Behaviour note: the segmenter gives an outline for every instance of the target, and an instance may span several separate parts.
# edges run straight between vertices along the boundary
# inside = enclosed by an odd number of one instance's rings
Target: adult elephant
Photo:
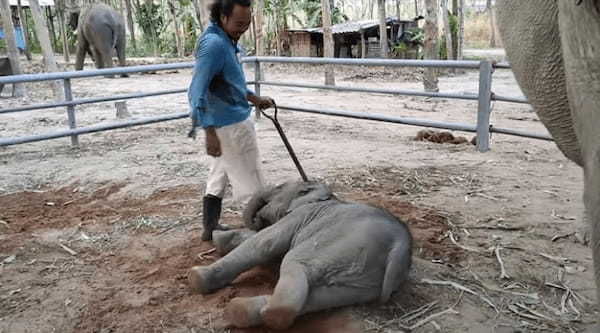
[[[585,215],[591,226],[592,245],[597,295],[600,295],[600,0],[498,0],[497,11],[499,25],[508,57],[518,82],[537,114],[555,140],[560,150],[570,159],[582,167],[584,172],[584,193]]]
[[[254,196],[248,204],[244,217],[247,226],[257,231],[232,230],[214,234],[216,247],[230,253],[211,265],[194,267],[189,271],[188,279],[192,290],[206,294],[223,287],[232,282],[238,275],[254,266],[282,259],[279,279],[272,295],[236,298],[229,303],[225,311],[225,318],[236,327],[263,325],[276,329],[285,329],[293,324],[296,317],[305,313],[341,306],[374,301],[386,302],[407,278],[411,263],[412,237],[406,225],[387,211],[368,205],[337,200],[325,184],[300,182],[286,184],[268,189]]]
[[[126,50],[126,39],[125,24],[123,18],[113,9],[107,5],[102,3],[96,3],[82,13],[81,15],[77,12],[71,13],[70,24],[73,27],[77,27],[77,48],[75,70],[82,70],[86,53],[91,55],[98,69],[113,67],[113,53],[115,49],[121,67],[126,66],[125,52]],[[121,77],[128,77],[124,73]]]

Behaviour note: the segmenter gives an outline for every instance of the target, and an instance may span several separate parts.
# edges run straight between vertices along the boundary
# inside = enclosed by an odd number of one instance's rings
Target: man
[[[271,98],[257,96],[247,88],[244,73],[238,57],[240,51],[237,44],[240,37],[249,27],[252,17],[250,0],[215,0],[210,8],[211,22],[197,43],[195,71],[188,92],[188,97],[191,109],[192,129],[189,136],[195,138],[196,129],[200,127],[204,130],[206,138],[206,153],[214,157],[207,181],[205,195],[203,199],[203,228],[202,241],[212,240],[212,230],[226,230],[227,227],[218,223],[221,213],[222,201],[227,185],[231,182],[234,199],[241,201],[249,197],[264,186],[254,125],[250,117],[251,110],[248,101],[252,102],[257,107],[262,109],[272,107],[274,102]]]

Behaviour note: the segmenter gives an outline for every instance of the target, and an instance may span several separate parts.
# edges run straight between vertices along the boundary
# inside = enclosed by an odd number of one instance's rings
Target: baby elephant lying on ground
[[[407,278],[411,264],[411,252],[412,238],[407,226],[397,218],[384,210],[363,204],[339,201],[325,184],[301,183],[287,183],[264,191],[252,197],[244,214],[245,225],[253,230],[235,230],[215,233],[215,244],[223,251],[232,251],[210,266],[195,266],[189,272],[188,279],[192,290],[206,294],[228,285],[240,274],[255,266],[281,259],[280,276],[273,294],[253,297],[235,298],[228,305],[225,311],[225,318],[235,327],[247,327],[265,325],[274,329],[285,329],[292,325],[296,317],[302,314],[330,308],[378,300],[385,303]]]

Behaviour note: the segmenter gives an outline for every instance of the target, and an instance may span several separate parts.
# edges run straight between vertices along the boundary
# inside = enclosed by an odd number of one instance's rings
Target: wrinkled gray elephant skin
[[[584,195],[585,215],[591,227],[592,245],[597,295],[600,295],[600,0],[499,0],[497,4],[499,25],[508,57],[518,82],[536,112],[555,140],[560,150],[570,159],[582,167],[584,172]]]
[[[302,314],[341,306],[375,301],[386,302],[407,278],[411,264],[412,238],[407,225],[385,210],[364,204],[340,201],[334,196],[325,184],[299,182],[285,184],[264,190],[251,199],[244,213],[244,221],[249,230],[243,230],[215,233],[214,239],[218,249],[226,255],[211,265],[193,267],[188,273],[188,281],[192,290],[205,294],[212,292],[229,284],[239,275],[255,266],[281,260],[280,276],[272,295],[236,298],[229,303],[225,311],[225,318],[235,327],[248,327],[262,325],[275,329],[285,329],[292,325],[296,317]]]
[[[113,52],[115,51],[118,58],[119,64],[122,67],[126,66],[125,52],[126,50],[126,39],[125,24],[123,18],[113,9],[107,5],[100,3],[93,5],[88,9],[79,17],[77,13],[73,14],[70,24],[77,24],[77,49],[75,69],[82,70],[86,53],[91,55],[95,63],[97,69],[108,68],[113,68]],[[121,77],[127,77],[127,74],[122,74]]]

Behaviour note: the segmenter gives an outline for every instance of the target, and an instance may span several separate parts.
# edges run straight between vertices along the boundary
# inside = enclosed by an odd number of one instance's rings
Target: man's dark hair
[[[251,6],[252,2],[251,0],[214,0],[210,7],[210,16],[211,20],[220,24],[220,19],[221,15],[229,16],[232,14],[234,6],[237,4],[242,6],[247,7]]]

